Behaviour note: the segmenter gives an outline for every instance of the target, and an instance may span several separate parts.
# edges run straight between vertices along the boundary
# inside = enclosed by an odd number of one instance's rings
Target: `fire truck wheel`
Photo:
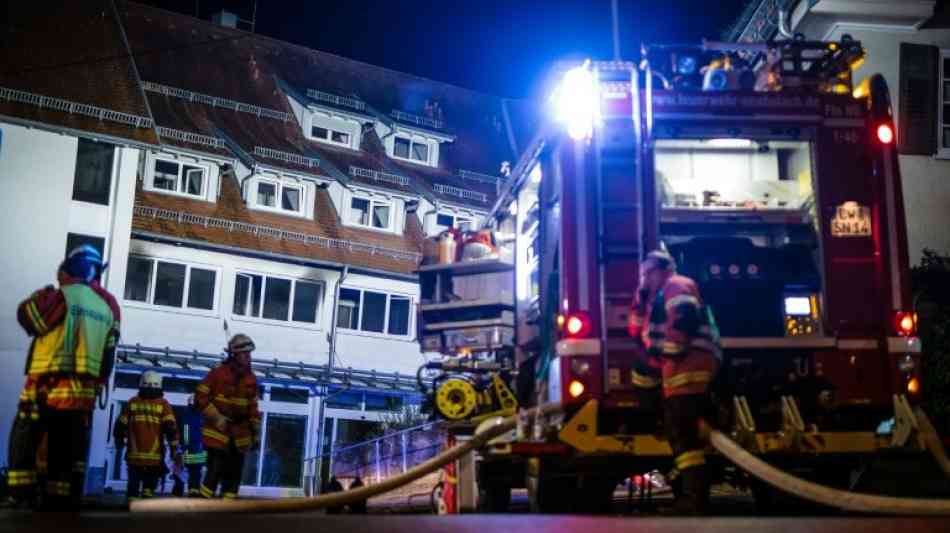
[[[499,483],[479,485],[478,498],[478,511],[485,513],[504,513],[508,511],[511,499],[511,489],[509,486]]]
[[[608,514],[612,511],[613,503],[613,498],[617,483],[616,479],[600,478],[586,478],[581,481],[581,485],[576,492],[577,498],[574,502],[573,510],[578,513],[585,514]]]
[[[545,472],[544,463],[538,459],[530,459],[526,473],[526,486],[528,494],[529,508],[532,513],[551,514],[560,514],[572,512],[571,498],[576,495],[576,477],[555,477]]]

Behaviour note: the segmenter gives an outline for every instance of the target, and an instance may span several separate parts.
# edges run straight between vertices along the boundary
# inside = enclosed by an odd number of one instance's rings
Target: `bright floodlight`
[[[575,140],[584,139],[591,135],[598,108],[598,100],[596,86],[593,74],[585,65],[568,70],[556,92],[555,100],[557,119],[566,125],[568,134]]]

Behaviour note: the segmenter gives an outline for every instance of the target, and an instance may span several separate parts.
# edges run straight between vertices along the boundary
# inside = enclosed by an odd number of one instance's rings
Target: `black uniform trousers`
[[[41,407],[34,403],[21,402],[11,431],[8,461],[10,494],[16,500],[30,500],[42,494],[43,507],[52,510],[78,510],[82,497],[90,435],[90,413],[85,410],[58,410]],[[47,469],[46,480],[42,487],[37,486],[37,451],[45,433],[47,437]]]
[[[206,498],[213,498],[219,486],[221,486],[221,497],[226,498],[233,498],[237,497],[241,481],[245,454],[236,447],[232,439],[227,450],[207,448],[208,457],[207,464],[208,468],[200,490],[202,496]]]
[[[162,473],[162,466],[138,466],[128,465],[128,475],[127,498],[149,498],[154,496]]]

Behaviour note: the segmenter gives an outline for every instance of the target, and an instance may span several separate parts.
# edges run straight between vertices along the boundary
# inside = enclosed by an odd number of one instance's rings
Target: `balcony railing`
[[[443,194],[476,201],[487,203],[488,199],[487,194],[442,184],[435,184],[433,187],[436,192]]]
[[[409,182],[409,178],[405,176],[399,175],[352,166],[350,166],[350,173],[352,176],[365,178],[380,182],[389,183],[402,186],[408,186]]]
[[[31,105],[38,107],[91,117],[103,121],[117,122],[139,128],[151,128],[154,124],[151,118],[140,116],[63,99],[40,95],[10,88],[0,87],[0,100],[4,100]]]
[[[159,126],[156,129],[160,137],[174,139],[183,142],[207,146],[215,148],[222,148],[224,145],[223,141],[219,138],[211,136],[164,127]]]
[[[364,102],[355,98],[339,96],[334,94],[313,89],[307,89],[307,95],[308,97],[315,100],[343,107],[348,107],[360,111],[364,111],[366,106]]]
[[[296,154],[259,146],[255,146],[254,151],[254,155],[291,163],[311,168],[319,166],[319,159],[304,156]]]
[[[216,107],[220,107],[251,114],[261,117],[265,117],[283,121],[291,121],[293,116],[289,113],[224,98],[217,97],[147,81],[142,81],[142,87],[147,91],[154,92],[190,101],[197,102]]]
[[[442,120],[435,119],[404,112],[399,110],[392,110],[391,115],[397,121],[416,125],[436,129],[442,129],[444,124]]]

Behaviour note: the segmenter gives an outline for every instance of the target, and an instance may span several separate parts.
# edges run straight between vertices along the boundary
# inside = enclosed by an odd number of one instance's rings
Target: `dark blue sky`
[[[258,0],[257,33],[366,62],[502,96],[521,97],[532,95],[551,62],[568,57],[611,57],[610,0],[394,0],[387,2],[364,0]],[[630,58],[641,42],[698,42],[702,37],[716,38],[736,17],[747,0],[620,0],[621,51]],[[139,0],[193,16],[197,9],[203,19],[224,7],[249,20],[254,0]]]

